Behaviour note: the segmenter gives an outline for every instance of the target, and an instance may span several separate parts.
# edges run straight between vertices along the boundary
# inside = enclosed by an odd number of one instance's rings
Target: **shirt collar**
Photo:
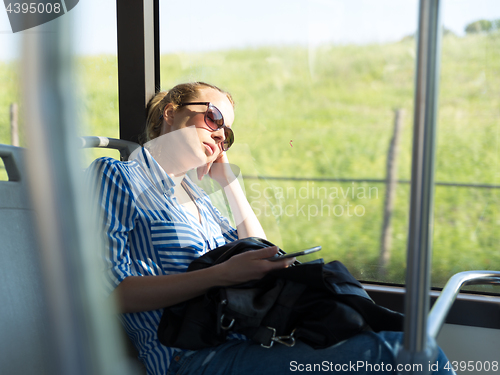
[[[146,166],[147,168],[146,172],[148,172],[150,178],[154,185],[164,194],[169,196],[174,193],[174,189],[175,183],[171,178],[157,162],[146,148],[143,147],[137,156],[138,162]]]
[[[195,200],[200,200],[206,195],[202,189],[192,181],[188,174],[187,173],[185,177],[182,182],[182,183],[185,188],[187,187],[187,189]]]

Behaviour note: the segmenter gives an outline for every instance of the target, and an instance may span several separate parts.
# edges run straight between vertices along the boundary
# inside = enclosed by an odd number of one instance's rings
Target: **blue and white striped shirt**
[[[217,247],[237,239],[237,232],[212,204],[208,196],[187,177],[181,183],[200,210],[201,222],[179,204],[173,194],[174,183],[144,147],[133,161],[122,162],[109,158],[98,158],[91,166],[91,184],[97,188],[95,192],[101,210],[100,223],[105,227],[105,285],[109,294],[128,276],[166,275],[184,272],[192,260]],[[157,328],[164,310],[156,310],[143,312],[122,314],[121,319],[129,336],[135,344],[139,352],[139,357],[146,365],[149,374],[165,374],[175,352],[181,350],[163,346],[157,339]]]

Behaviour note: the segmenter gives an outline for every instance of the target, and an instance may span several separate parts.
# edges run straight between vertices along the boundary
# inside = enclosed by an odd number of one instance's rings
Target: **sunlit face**
[[[205,123],[205,114],[207,110],[207,105],[198,104],[180,107],[175,111],[167,106],[161,135],[167,134],[177,130],[181,130],[194,126],[198,139],[191,139],[191,141],[198,144],[192,145],[194,154],[203,153],[207,164],[217,159],[222,151],[221,143],[225,140],[224,129],[219,129],[214,131]],[[231,127],[234,120],[234,112],[233,107],[226,95],[216,90],[210,88],[206,88],[201,90],[191,99],[185,103],[202,102],[209,102],[216,107],[222,114],[224,118],[224,123],[227,127]]]

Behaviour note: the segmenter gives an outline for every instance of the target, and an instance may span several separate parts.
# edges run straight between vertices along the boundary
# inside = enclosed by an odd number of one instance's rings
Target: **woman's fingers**
[[[270,246],[272,247],[268,247],[248,252],[249,256],[252,259],[263,259],[270,258],[277,254],[278,252],[278,246]]]
[[[276,265],[275,267],[271,265],[271,269],[282,268],[292,264],[295,260],[295,258],[287,258],[280,260],[274,260],[273,262],[269,262],[269,258],[273,258],[278,252],[279,248],[276,246],[273,246],[255,250],[246,253],[250,260],[264,260],[268,262]],[[266,262],[265,264],[269,266]]]
[[[219,155],[217,159],[216,158],[215,163],[229,163],[229,161],[226,152],[222,151]]]

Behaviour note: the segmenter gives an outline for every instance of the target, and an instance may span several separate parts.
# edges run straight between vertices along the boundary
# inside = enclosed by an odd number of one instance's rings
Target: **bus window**
[[[81,2],[74,9],[76,24],[74,29],[75,51],[75,74],[79,90],[75,91],[78,96],[76,109],[82,125],[80,136],[86,136],[93,135],[114,138],[119,138],[118,93],[118,81],[116,40],[117,36],[116,15],[116,2],[111,1],[104,4],[99,3],[98,12],[94,4]],[[91,161],[98,157],[107,156],[119,159],[119,152],[107,149],[90,148],[83,151],[85,167],[89,165]]]
[[[500,240],[500,161],[499,156],[500,114],[498,110],[500,54],[500,14],[497,8],[496,15],[490,8],[490,14],[482,18],[470,18],[459,35],[445,28],[442,46],[441,75],[438,119],[435,180],[439,183],[435,190],[433,261],[432,284],[441,287],[452,273],[468,270],[500,270],[499,244]],[[461,12],[474,14],[476,5],[473,0],[457,4],[450,2],[443,8],[444,26],[456,24]],[[482,291],[499,291],[498,286],[472,287]]]
[[[0,181],[7,181],[9,180],[3,159],[0,158]]]
[[[247,196],[265,228],[269,239],[289,252],[319,244],[323,246],[322,257],[327,261],[339,259],[361,280],[404,284],[405,278],[411,169],[416,24],[418,11],[416,2],[385,1],[373,4],[361,1],[259,2],[246,6],[220,0],[211,4],[221,22],[208,24],[204,5],[183,13],[180,4],[160,4],[161,88],[167,89],[180,82],[199,80],[215,84],[232,93],[236,102],[234,128],[236,143],[228,153],[230,161],[241,169]],[[496,184],[498,180],[494,133],[498,134],[498,113],[494,109],[495,90],[498,84],[494,69],[498,64],[498,34],[463,34],[464,22],[445,16],[444,25],[441,95],[439,113],[436,182]],[[461,187],[437,184],[435,199],[435,216],[433,286],[442,286],[453,273],[468,269],[492,269],[500,264],[493,250],[498,242],[498,190]],[[396,182],[390,192],[392,208],[386,214],[389,174]],[[388,152],[397,127],[398,131],[393,152]],[[450,14],[468,14],[462,3],[461,9]],[[389,224],[384,231],[384,217],[390,218]],[[464,166],[462,158],[470,159]],[[175,20],[167,15],[174,12]]]
[[[236,101],[234,129],[237,142],[228,153],[229,160],[241,169],[247,196],[266,229],[268,238],[289,252],[319,244],[323,246],[322,257],[327,261],[341,259],[357,277],[364,280],[381,280],[404,284],[408,209],[409,183],[396,185],[393,218],[392,251],[390,261],[384,269],[379,268],[380,241],[383,218],[387,153],[394,127],[395,109],[402,109],[399,155],[397,161],[397,179],[409,180],[410,171],[415,44],[413,35],[416,29],[417,5],[403,6],[397,1],[388,2],[384,8],[350,1],[319,2],[259,2],[246,7],[220,1],[213,5],[221,22],[218,27],[207,27],[204,7],[196,8],[187,15],[168,6],[161,10],[161,45],[164,52],[161,59],[161,86],[166,89],[181,81],[200,80],[216,84],[232,93]],[[167,20],[167,11],[178,15],[175,22]],[[183,38],[175,37],[182,30]]]
[[[24,145],[24,134],[20,114],[22,111],[22,106],[20,82],[20,64],[18,44],[20,37],[15,38],[6,33],[0,33],[0,42],[4,46],[0,55],[0,144]],[[8,27],[6,23],[0,23],[1,27]],[[0,167],[0,174],[2,169]]]

